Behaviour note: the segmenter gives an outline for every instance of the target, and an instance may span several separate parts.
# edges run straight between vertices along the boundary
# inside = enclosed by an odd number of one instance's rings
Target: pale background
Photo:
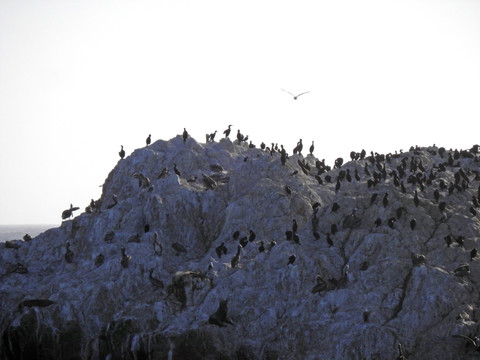
[[[145,139],[151,132],[153,140],[167,140],[182,133],[184,126],[197,141],[205,142],[205,134],[218,130],[217,139],[230,123],[233,137],[239,129],[258,146],[262,142],[284,144],[290,154],[298,139],[302,138],[306,148],[315,140],[315,155],[331,164],[336,157],[348,158],[350,150],[387,153],[417,145],[424,146],[435,144],[449,148],[468,148],[479,142],[480,94],[480,0],[352,1],[254,0],[230,1],[194,0],[146,1],[0,0],[0,224],[60,224],[62,211],[72,203],[83,210],[90,200],[100,197],[100,186],[119,159],[120,145],[124,145],[127,155],[145,144]],[[295,93],[311,91],[295,101],[282,88]]]

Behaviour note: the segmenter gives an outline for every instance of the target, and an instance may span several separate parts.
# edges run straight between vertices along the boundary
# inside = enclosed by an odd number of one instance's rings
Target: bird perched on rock
[[[249,239],[248,237],[249,242],[253,242],[255,240],[256,236],[255,232],[254,231],[250,229],[249,232]]]
[[[476,248],[474,247],[470,252],[470,261],[474,260],[477,255],[478,252]]]
[[[72,203],[71,205],[70,203],[70,209],[67,209],[62,212],[62,219],[64,220],[69,218],[73,216],[73,211],[75,211],[79,209],[79,207],[73,207]]]
[[[414,218],[410,220],[410,226],[412,231],[415,230],[416,224],[416,219]]]
[[[96,267],[101,266],[104,262],[105,258],[103,254],[98,254],[100,255],[97,255],[94,261],[94,263]]]
[[[231,126],[234,126],[232,125],[228,125],[228,128],[222,133],[225,134],[225,138],[228,138],[230,134],[231,130]]]
[[[68,242],[67,241],[66,246],[65,261],[66,259],[67,263],[71,263],[73,260],[74,254],[72,250],[70,248],[70,242]]]
[[[151,144],[151,135],[150,133],[146,139],[146,144],[147,146]]]
[[[121,146],[121,150],[119,151],[119,155],[122,160],[125,156],[125,152],[122,144]]]
[[[221,256],[227,253],[227,249],[224,242],[223,242],[218,246],[217,246],[215,250],[218,257],[219,258],[221,258]]]
[[[240,258],[241,249],[242,249],[241,245],[238,245],[237,249],[237,253],[235,254],[231,260],[231,267],[234,268],[239,264]]]
[[[186,143],[186,141],[188,137],[188,131],[187,133],[186,129],[185,127],[182,135],[184,143],[185,141]]]
[[[212,324],[223,327],[229,324],[233,325],[233,322],[227,317],[228,305],[227,307],[228,301],[229,300],[220,300],[219,305],[219,306],[216,312],[209,316],[209,321],[208,319],[209,324]]]
[[[122,259],[121,260],[121,264],[123,268],[127,268],[131,259],[131,256],[128,255],[127,256],[125,247],[122,247],[121,250]]]
[[[310,154],[313,154],[314,148],[314,141],[312,141],[312,143],[309,149]]]
[[[296,258],[296,257],[294,254],[289,257],[287,265],[293,264],[295,262]]]
[[[265,249],[263,241],[260,241],[260,247],[259,245],[258,249],[260,253],[265,251]]]

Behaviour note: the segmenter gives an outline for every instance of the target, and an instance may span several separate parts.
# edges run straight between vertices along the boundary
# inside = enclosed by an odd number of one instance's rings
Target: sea
[[[49,229],[54,228],[60,225],[44,224],[39,225],[0,225],[0,242],[4,242],[8,240],[22,240],[25,234],[29,234],[32,238]]]

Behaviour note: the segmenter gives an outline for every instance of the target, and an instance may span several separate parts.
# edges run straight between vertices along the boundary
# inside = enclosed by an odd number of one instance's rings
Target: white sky
[[[144,145],[149,132],[154,140],[167,140],[181,133],[184,127],[200,142],[205,142],[205,134],[218,130],[217,139],[230,123],[233,136],[238,128],[258,145],[262,142],[282,144],[291,152],[300,137],[307,147],[315,140],[315,155],[331,164],[338,155],[348,159],[349,151],[362,149],[384,153],[408,148],[412,145],[468,148],[479,142],[480,94],[480,0],[352,1],[253,0],[233,1],[192,0],[146,1],[0,0],[0,224],[52,223],[60,225],[62,211],[72,203],[83,210],[90,200],[100,197],[101,185],[118,160],[119,145],[124,145],[127,154]],[[295,92],[312,91],[294,101],[282,88]]]

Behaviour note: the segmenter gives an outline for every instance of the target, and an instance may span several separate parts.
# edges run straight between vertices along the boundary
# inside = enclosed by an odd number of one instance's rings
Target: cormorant
[[[264,244],[262,240],[260,243],[260,246],[258,248],[259,252],[264,252],[265,250]]]
[[[386,207],[387,207],[388,203],[389,203],[388,198],[388,193],[385,193],[382,201],[383,202],[383,206]]]
[[[146,144],[147,146],[151,144],[151,135],[150,133],[146,139]]]
[[[125,152],[123,148],[123,145],[121,145],[121,149],[119,153],[119,155],[121,158],[122,160],[125,156]]]
[[[72,250],[70,250],[70,242],[67,242],[66,244],[66,248],[65,261],[66,259],[67,263],[71,263],[73,260],[74,254]]]
[[[121,264],[123,268],[127,268],[129,264],[129,262],[131,258],[131,256],[127,255],[124,247],[122,247],[121,250],[122,257],[121,262]]]
[[[471,250],[470,255],[470,261],[471,261],[476,257],[478,252],[476,248],[475,247]]]
[[[312,141],[312,144],[309,149],[311,155],[312,153],[313,155],[314,147],[314,141]]]
[[[100,253],[100,254],[97,255],[94,261],[95,266],[97,267],[102,265],[103,264],[105,259],[104,255]]]
[[[218,257],[221,258],[222,255],[227,253],[227,249],[223,241],[215,250]]]
[[[253,242],[255,240],[256,236],[256,235],[253,230],[250,229],[249,232],[249,242]]]
[[[187,133],[186,128],[184,128],[183,135],[182,135],[184,143],[185,141],[186,143],[186,141],[188,137],[188,131]]]
[[[174,164],[174,171],[176,174],[176,175],[180,177],[181,175],[180,171],[177,169],[177,166],[175,162]]]
[[[410,224],[411,230],[415,230],[416,224],[416,219],[412,218],[414,219],[411,219]]]
[[[241,245],[238,245],[237,248],[237,252],[233,257],[231,260],[231,267],[234,268],[237,266],[240,260],[240,253],[242,248]]]
[[[71,205],[70,203],[70,209],[64,210],[62,213],[62,219],[64,219],[64,220],[73,216],[73,211],[75,211],[79,209],[79,207],[73,207],[72,203]]]
[[[231,131],[231,126],[233,125],[228,125],[228,129],[227,129],[222,133],[225,134],[225,138],[228,138]]]
[[[296,257],[294,254],[289,257],[287,265],[293,264],[295,262],[296,258]]]

